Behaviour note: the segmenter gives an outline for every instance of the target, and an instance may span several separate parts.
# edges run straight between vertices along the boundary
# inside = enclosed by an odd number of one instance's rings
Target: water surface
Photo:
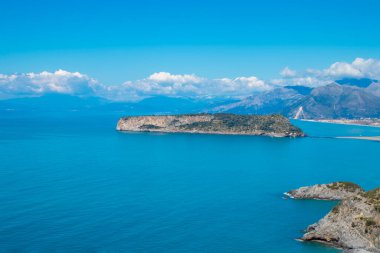
[[[4,117],[0,119],[0,252],[231,252],[306,253],[339,252],[334,249],[316,244],[299,242],[293,239],[302,236],[302,230],[325,215],[335,203],[320,201],[306,201],[286,200],[281,197],[283,192],[300,186],[341,180],[357,182],[367,189],[379,186],[380,144],[376,142],[344,139],[318,138],[287,139],[263,137],[181,134],[120,133],[114,130],[118,115],[66,115],[51,117]],[[295,122],[313,137],[337,136],[369,133],[380,136],[380,128],[375,128],[303,122]]]

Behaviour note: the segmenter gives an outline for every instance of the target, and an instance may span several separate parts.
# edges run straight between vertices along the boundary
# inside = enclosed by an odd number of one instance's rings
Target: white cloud
[[[292,78],[276,79],[272,79],[270,83],[274,86],[300,86],[317,87],[325,85],[332,83],[332,81],[330,80],[325,79],[312,76],[297,76]]]
[[[256,77],[240,77],[232,79],[228,78],[216,79],[209,79],[187,74],[183,75],[176,75],[165,72],[160,72],[154,73],[147,78],[134,81],[127,81],[120,85],[104,85],[96,80],[78,72],[70,72],[62,70],[58,70],[54,72],[48,72],[4,75],[0,73],[0,99],[20,97],[40,96],[44,94],[53,93],[67,94],[79,96],[97,96],[106,98],[112,100],[138,100],[146,97],[162,95],[164,96],[187,97],[242,97],[250,95],[254,92],[270,89],[270,86]]]
[[[194,75],[187,75],[189,74],[181,75],[174,75],[167,72],[158,72],[149,76],[147,79],[154,82],[161,83],[177,83],[181,84],[188,83],[198,83],[202,81],[202,78],[198,77]]]
[[[188,97],[242,97],[250,95],[254,92],[270,89],[270,87],[264,81],[252,76],[253,77],[240,77],[232,79],[228,78],[214,79],[209,79],[200,77],[193,75],[175,75],[165,72],[153,73],[149,78],[133,81],[128,81],[113,90],[118,92],[112,95],[115,99],[122,100],[127,97],[132,98],[138,98],[163,95],[165,96]]]
[[[344,62],[336,62],[330,65],[328,68],[320,70],[316,69],[307,69],[303,71],[297,71],[290,70],[287,66],[279,73],[284,79],[275,79],[271,81],[272,84],[277,85],[302,85],[314,87],[328,84],[342,78],[363,78],[380,79],[380,61],[372,58],[366,59],[360,58],[356,58],[352,63]]]
[[[297,72],[293,70],[288,67],[285,67],[280,73],[281,76],[285,78],[294,77],[297,75]]]
[[[359,70],[362,74],[365,77],[377,79],[380,79],[380,61],[371,58],[367,59],[357,58],[352,62],[353,66]]]
[[[36,96],[48,93],[58,93],[85,96],[97,94],[97,90],[102,89],[102,85],[95,80],[77,72],[68,72],[63,70],[59,70],[55,72],[48,72],[19,74],[5,75],[0,75],[0,98],[24,97],[31,96]]]
[[[344,77],[354,77],[358,78],[363,77],[363,73],[352,64],[344,62],[337,62],[333,64],[329,67],[330,68],[324,70],[324,75],[327,77],[339,78]]]

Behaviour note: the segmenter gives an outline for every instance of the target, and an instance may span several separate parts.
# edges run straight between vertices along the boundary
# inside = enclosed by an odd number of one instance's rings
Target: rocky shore
[[[300,239],[304,241],[312,241],[327,244],[336,247],[342,248],[347,252],[380,252],[380,188],[365,192],[360,186],[347,182],[336,182],[334,183],[302,187],[298,189],[287,192],[286,195],[296,199],[312,199],[335,200],[340,200],[340,203],[336,206],[324,217],[316,223],[311,225],[306,229],[306,233]]]
[[[278,137],[300,137],[305,136],[301,129],[292,125],[288,119],[280,115],[246,115],[224,114],[189,114],[187,115],[148,116],[131,116],[122,118],[118,121],[116,129],[120,131],[156,132],[179,133],[193,133],[216,134],[260,135]]]

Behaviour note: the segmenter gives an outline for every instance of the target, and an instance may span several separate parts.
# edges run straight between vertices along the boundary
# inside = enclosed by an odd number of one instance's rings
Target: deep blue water
[[[300,186],[341,180],[357,182],[367,189],[379,186],[380,178],[380,143],[368,141],[324,138],[287,139],[263,137],[182,134],[119,133],[114,130],[118,115],[108,116],[31,117],[27,118],[14,117],[0,118],[0,252],[262,252],[317,253],[338,251],[318,244],[302,243],[295,240],[307,226],[325,215],[335,203],[320,201],[299,201],[281,198],[283,192]],[[380,135],[380,128],[375,128],[301,122],[295,122],[313,137],[344,135]]]

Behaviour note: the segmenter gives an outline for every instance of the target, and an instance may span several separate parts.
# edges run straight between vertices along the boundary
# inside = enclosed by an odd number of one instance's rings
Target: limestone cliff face
[[[288,119],[280,115],[269,115],[265,116],[249,115],[219,114],[194,114],[190,115],[179,115],[157,116],[134,116],[121,118],[118,123],[116,129],[120,131],[162,132],[202,133],[217,134],[231,134],[254,135],[262,135],[280,137],[293,137],[304,136],[304,133],[298,128],[292,125]]]
[[[301,188],[292,192],[299,198],[309,199],[309,198],[342,200],[339,204],[332,209],[326,216],[316,223],[309,226],[301,239],[305,241],[314,241],[329,244],[333,246],[340,247],[350,252],[380,252],[380,188],[371,191],[365,192],[357,185],[349,183],[336,183],[325,185],[306,187]]]

